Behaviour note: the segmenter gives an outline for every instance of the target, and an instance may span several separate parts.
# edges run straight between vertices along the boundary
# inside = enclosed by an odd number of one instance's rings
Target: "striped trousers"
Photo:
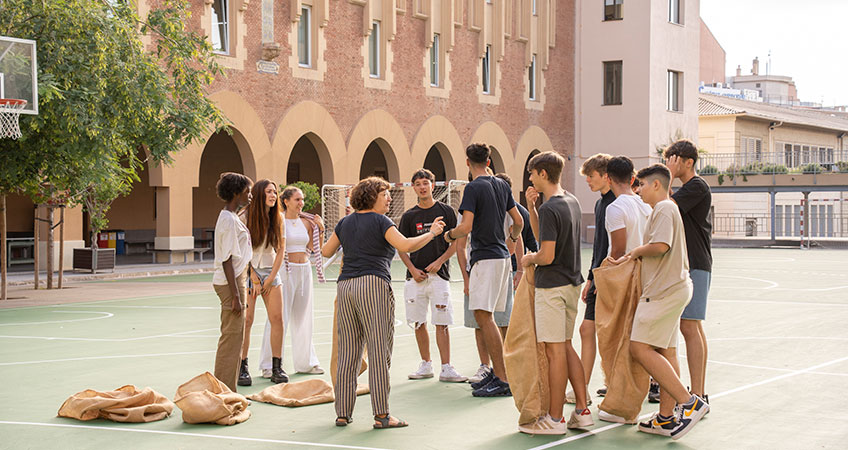
[[[341,281],[337,284],[338,312],[338,364],[335,390],[335,408],[338,417],[351,417],[356,399],[356,387],[363,351],[363,345],[367,345],[370,395],[374,415],[380,415],[389,413],[388,398],[390,389],[389,374],[393,344],[395,313],[395,302],[390,283],[381,278],[371,275],[367,275]]]

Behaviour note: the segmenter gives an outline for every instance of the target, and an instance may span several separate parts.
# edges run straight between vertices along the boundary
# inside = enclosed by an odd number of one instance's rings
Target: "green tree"
[[[184,0],[164,0],[142,20],[136,13],[134,2],[82,0],[4,0],[0,5],[0,34],[36,40],[38,47],[39,115],[21,117],[21,139],[0,141],[0,193],[21,192],[35,198],[45,194],[41,186],[50,186],[51,191],[65,193],[70,204],[78,204],[93,196],[104,209],[119,195],[125,194],[144,164],[170,163],[174,153],[226,124],[224,117],[206,95],[206,87],[223,73],[205,37],[189,30],[189,3]],[[147,35],[152,43],[146,47],[142,41]],[[103,221],[92,224],[94,229],[106,225]]]

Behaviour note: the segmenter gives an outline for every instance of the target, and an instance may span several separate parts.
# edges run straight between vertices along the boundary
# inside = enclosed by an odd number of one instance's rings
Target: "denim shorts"
[[[253,271],[257,274],[260,279],[260,283],[263,284],[270,274],[272,268],[253,268]],[[282,286],[282,281],[280,271],[285,270],[282,266],[278,271],[272,283],[272,286]],[[253,288],[252,278],[248,276],[248,289]]]
[[[703,270],[695,269],[690,271],[690,275],[693,285],[693,291],[691,300],[684,310],[681,317],[682,319],[693,320],[705,320],[707,303],[707,299],[711,282],[711,272]]]

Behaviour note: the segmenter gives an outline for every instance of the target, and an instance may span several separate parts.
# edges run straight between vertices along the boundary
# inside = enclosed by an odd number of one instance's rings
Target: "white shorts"
[[[449,282],[434,274],[428,274],[427,280],[418,283],[414,279],[406,280],[404,288],[404,293],[407,323],[415,328],[427,323],[428,304],[431,306],[431,316],[433,325],[453,325],[452,306],[450,300],[450,287]]]
[[[490,312],[501,312],[505,310],[506,306],[508,291],[511,287],[511,261],[508,257],[503,259],[488,259],[477,261],[471,268],[469,283],[469,310],[484,310]]]

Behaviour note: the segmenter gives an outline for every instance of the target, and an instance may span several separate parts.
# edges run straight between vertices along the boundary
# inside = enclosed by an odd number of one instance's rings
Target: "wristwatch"
[[[517,241],[520,236],[518,237],[513,237],[510,233],[509,238],[510,240],[515,243],[516,241],[517,243]]]

